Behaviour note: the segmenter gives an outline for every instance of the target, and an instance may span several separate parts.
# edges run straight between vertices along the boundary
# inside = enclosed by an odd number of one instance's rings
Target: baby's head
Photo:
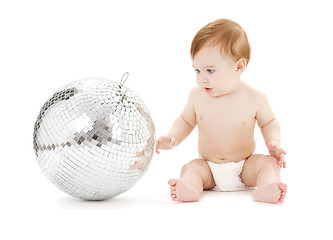
[[[191,49],[191,54],[193,65],[197,73],[197,79],[198,85],[204,88],[214,96],[222,95],[232,91],[239,85],[240,75],[245,69],[250,59],[250,46],[245,31],[236,23],[230,20],[224,19],[220,19],[210,23],[198,31],[192,42]]]
[[[194,38],[192,42],[191,49],[191,54],[192,60],[202,48],[206,46],[219,46],[221,55],[224,54],[234,58],[236,61],[242,58],[244,59],[247,65],[250,59],[250,47],[247,36],[244,30],[237,23],[227,19],[219,19],[208,24],[200,30],[198,32]]]

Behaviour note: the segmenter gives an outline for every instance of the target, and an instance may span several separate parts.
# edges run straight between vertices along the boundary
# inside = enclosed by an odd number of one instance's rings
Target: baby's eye
[[[200,70],[196,69],[195,70],[196,73],[200,73]]]
[[[211,69],[207,69],[207,72],[212,73],[216,70]]]

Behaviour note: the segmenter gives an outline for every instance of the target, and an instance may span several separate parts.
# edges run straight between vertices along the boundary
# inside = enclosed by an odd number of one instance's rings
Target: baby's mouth
[[[212,91],[212,88],[205,88],[205,90],[208,94],[209,93]]]

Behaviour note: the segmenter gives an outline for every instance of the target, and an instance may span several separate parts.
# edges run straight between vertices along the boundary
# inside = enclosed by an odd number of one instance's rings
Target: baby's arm
[[[259,92],[258,99],[258,106],[256,116],[257,123],[260,128],[267,147],[271,155],[278,159],[278,163],[280,167],[286,167],[284,155],[286,154],[286,151],[280,147],[281,145],[281,134],[279,122],[276,119],[269,104],[267,97],[263,94]]]
[[[167,136],[163,136],[158,139],[156,146],[156,153],[159,153],[158,149],[170,149],[180,144],[192,131],[195,127],[197,123],[196,122],[196,115],[194,109],[193,102],[195,93],[194,92],[194,88],[190,93],[188,99],[188,100],[183,111],[179,117],[177,117],[172,126]]]

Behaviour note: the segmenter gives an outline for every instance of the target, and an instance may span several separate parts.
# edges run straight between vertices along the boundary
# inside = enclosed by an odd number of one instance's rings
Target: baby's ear
[[[242,59],[237,60],[236,65],[236,72],[240,72],[240,73],[244,72],[244,71],[246,67],[246,60],[241,58]]]

